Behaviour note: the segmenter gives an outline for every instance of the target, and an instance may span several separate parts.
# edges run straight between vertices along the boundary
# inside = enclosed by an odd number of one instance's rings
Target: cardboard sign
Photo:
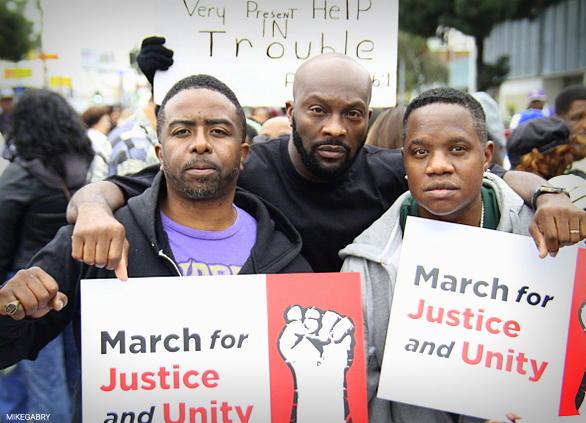
[[[528,421],[586,421],[576,408],[566,407],[564,411],[560,405],[569,398],[574,403],[586,367],[583,347],[574,361],[566,359],[566,353],[579,347],[580,338],[569,338],[571,321],[578,325],[578,311],[572,304],[586,301],[584,274],[575,279],[578,248],[563,247],[556,258],[539,259],[533,240],[529,237],[424,219],[410,217],[407,222],[389,325],[378,396],[387,399],[488,419],[506,421],[505,413],[514,412]],[[566,400],[561,397],[564,380],[566,388]],[[581,413],[586,414],[586,404]],[[561,415],[578,417],[557,417]]]
[[[185,76],[201,73],[213,75],[228,85],[234,92],[243,106],[285,107],[285,102],[292,99],[291,89],[296,68],[308,58],[327,52],[343,53],[359,61],[371,73],[373,84],[372,107],[387,107],[395,105],[398,22],[398,0],[303,0],[299,1],[275,0],[156,0],[157,35],[166,37],[166,46],[174,51],[174,63],[168,71],[157,72],[155,80],[155,101],[159,104],[171,86]]]
[[[137,278],[122,282],[118,280],[84,280],[81,284],[83,417],[85,422],[120,422],[125,421],[177,423],[182,422],[338,422],[350,418],[355,422],[367,422],[366,391],[360,285],[360,274],[304,274]]]

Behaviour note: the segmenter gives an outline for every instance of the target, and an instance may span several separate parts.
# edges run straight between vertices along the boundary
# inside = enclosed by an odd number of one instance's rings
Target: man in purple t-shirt
[[[118,211],[116,217],[123,224],[132,247],[128,254],[127,274],[122,277],[161,276],[311,272],[310,266],[300,254],[301,242],[299,234],[282,214],[254,195],[236,188],[236,182],[249,147],[245,142],[245,118],[241,106],[231,90],[215,78],[207,75],[194,75],[178,82],[164,98],[158,117],[159,145],[155,146],[162,167],[151,188],[129,201],[128,205]],[[71,257],[73,226],[64,228],[49,245],[44,248],[30,266],[38,266],[20,272],[0,289],[0,315],[10,315],[15,321],[27,317],[41,318],[51,309],[60,310],[66,307],[68,299],[74,296],[79,279],[113,277],[115,271],[78,262]]]
[[[206,75],[194,75],[176,83],[163,100],[158,117],[158,137],[161,143],[155,147],[161,166],[152,186],[142,194],[131,199],[127,205],[116,212],[116,217],[124,227],[131,247],[122,277],[146,277],[237,273],[241,274],[296,273],[312,271],[309,265],[301,255],[301,237],[282,214],[259,198],[236,187],[236,182],[249,147],[244,141],[246,132],[244,113],[233,92],[216,78]],[[23,359],[35,359],[39,351],[72,321],[79,345],[79,283],[80,279],[113,278],[115,271],[79,262],[72,257],[72,225],[60,229],[56,237],[36,255],[28,269],[21,271],[0,288],[0,370]],[[72,422],[82,421],[78,402]]]
[[[236,221],[230,227],[219,231],[205,231],[184,226],[170,219],[161,212],[162,225],[168,237],[170,246],[182,276],[231,275],[238,274],[249,256],[256,239],[257,222],[251,215],[241,208],[233,206],[237,214]]]

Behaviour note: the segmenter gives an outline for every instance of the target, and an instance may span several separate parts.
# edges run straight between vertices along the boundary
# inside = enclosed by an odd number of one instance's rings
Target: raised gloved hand
[[[173,63],[173,51],[163,45],[166,41],[164,37],[159,37],[153,36],[145,38],[142,42],[141,48],[136,59],[139,67],[146,77],[151,85],[153,86],[154,75],[157,70],[168,70]]]

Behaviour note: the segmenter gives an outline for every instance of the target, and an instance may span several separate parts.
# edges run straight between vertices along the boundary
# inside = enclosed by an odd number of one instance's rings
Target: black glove
[[[173,63],[173,51],[162,45],[166,42],[165,37],[158,37],[154,36],[143,39],[141,48],[136,58],[136,60],[140,69],[144,74],[152,87],[156,70],[167,70]]]

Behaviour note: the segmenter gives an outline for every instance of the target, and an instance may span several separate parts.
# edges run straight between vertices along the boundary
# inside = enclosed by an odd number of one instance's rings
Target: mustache
[[[313,152],[314,152],[320,147],[326,145],[336,146],[340,146],[344,148],[348,154],[352,151],[349,145],[342,140],[338,138],[327,138],[329,139],[322,140],[317,142],[312,145],[311,150]]]
[[[185,163],[183,167],[183,170],[185,170],[196,167],[197,165],[201,165],[204,164],[209,166],[216,170],[217,170],[221,169],[219,165],[213,161],[207,158],[194,158]]]
[[[445,181],[441,181],[436,182],[433,182],[427,186],[425,187],[425,191],[438,190],[449,189],[447,190],[453,189],[457,189],[461,188],[458,185],[451,182]]]

